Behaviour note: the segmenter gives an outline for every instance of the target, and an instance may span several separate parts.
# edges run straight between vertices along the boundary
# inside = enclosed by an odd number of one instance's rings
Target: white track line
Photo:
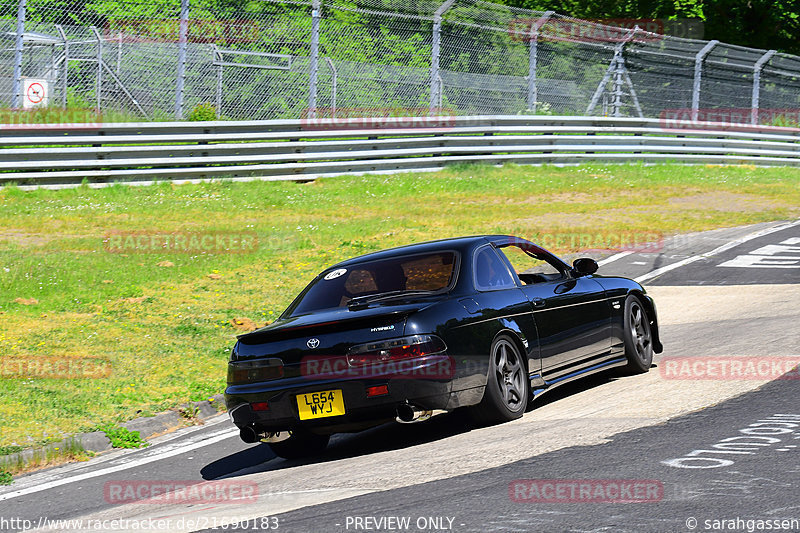
[[[702,259],[708,258],[728,250],[746,242],[772,233],[800,225],[800,220],[792,222],[784,223],[749,234],[720,246],[708,252],[687,258],[672,264],[659,268],[633,279],[640,283],[658,276],[669,271],[673,270]]]
[[[119,465],[108,467],[95,471],[59,479],[0,495],[0,501],[6,500],[38,492],[67,484],[113,473],[140,466],[146,464],[182,454],[188,451],[206,446],[238,435],[238,431],[230,428],[211,433],[207,436],[201,435],[197,441],[186,443],[174,443],[157,452]]]
[[[624,251],[601,260],[597,262],[598,266],[602,266],[622,258],[627,256],[633,253],[633,251]]]

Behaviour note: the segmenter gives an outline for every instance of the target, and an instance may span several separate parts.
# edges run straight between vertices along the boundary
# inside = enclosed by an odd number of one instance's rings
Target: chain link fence
[[[649,21],[589,21],[473,0],[270,0],[238,4],[209,0],[156,0],[72,2],[64,0],[0,0],[0,106],[7,108],[42,106],[97,110],[105,115],[155,120],[209,118],[248,120],[432,114],[538,114],[661,117],[669,113],[707,119],[715,109],[742,122],[769,124],[798,118],[790,110],[800,109],[800,58],[786,54],[663,34]]]

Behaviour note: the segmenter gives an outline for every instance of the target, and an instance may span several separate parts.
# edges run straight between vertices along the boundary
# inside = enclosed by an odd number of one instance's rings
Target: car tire
[[[330,439],[330,435],[318,435],[302,429],[295,429],[290,431],[290,437],[282,441],[268,444],[271,450],[278,456],[285,459],[296,459],[314,456],[323,452],[327,446]]]
[[[624,320],[624,330],[623,337],[624,341],[625,355],[628,361],[627,365],[624,369],[627,374],[638,374],[648,372],[652,364],[653,356],[653,337],[649,319],[646,308],[640,299],[633,295],[629,295],[625,301]]]
[[[522,417],[528,405],[529,389],[526,367],[521,352],[512,338],[506,335],[501,335],[496,338],[491,345],[488,377],[482,401],[472,408],[471,415],[474,420],[483,424],[490,424],[506,422]]]

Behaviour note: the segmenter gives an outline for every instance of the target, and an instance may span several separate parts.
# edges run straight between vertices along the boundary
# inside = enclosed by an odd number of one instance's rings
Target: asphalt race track
[[[666,239],[656,251],[617,254],[602,261],[600,273],[629,276],[641,281],[657,302],[665,349],[647,375],[620,377],[602,375],[546,393],[523,419],[492,427],[474,428],[458,411],[415,425],[388,424],[356,435],[336,435],[325,454],[309,462],[276,459],[265,445],[244,445],[224,414],[202,425],[156,439],[148,449],[109,452],[87,463],[68,465],[17,479],[12,486],[0,488],[0,531],[75,531],[553,531],[588,532],[800,531],[800,403],[796,400],[800,374],[790,368],[800,360],[800,221],[757,225]],[[250,500],[174,502],[162,496],[149,502],[119,503],[113,487],[203,481],[254,493]]]
[[[668,466],[662,462],[678,459],[694,450],[708,449],[718,441],[738,435],[751,424],[781,414],[797,412],[796,384],[789,381],[775,381],[758,390],[695,413],[676,418],[666,423],[619,434],[606,444],[565,448],[492,469],[420,485],[382,492],[279,515],[279,521],[293,531],[315,531],[315,524],[333,524],[325,531],[347,531],[347,517],[353,525],[356,517],[409,516],[413,525],[419,517],[443,517],[452,519],[452,531],[560,531],[591,532],[692,531],[686,520],[696,519],[699,524],[695,530],[703,531],[705,520],[772,520],[795,519],[791,531],[799,530],[800,506],[797,483],[800,467],[797,458],[800,430],[780,435],[780,442],[764,447],[739,447],[745,453],[730,455],[709,454],[697,456],[736,459],[726,468],[689,469]],[[515,480],[656,480],[658,502],[626,503],[532,502],[535,496],[544,498],[557,489],[541,482],[534,493],[530,484],[514,485]],[[565,498],[571,497],[571,485],[564,486]],[[800,427],[800,416],[795,415],[793,426]],[[763,424],[760,428],[771,428],[772,424]]]

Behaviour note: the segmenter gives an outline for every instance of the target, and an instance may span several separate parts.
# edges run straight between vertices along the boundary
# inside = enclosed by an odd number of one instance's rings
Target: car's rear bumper
[[[441,361],[433,358],[415,362],[415,371],[408,375],[372,375],[368,377],[322,378],[296,377],[242,385],[229,385],[224,393],[229,414],[236,427],[253,427],[260,431],[282,431],[301,426],[320,433],[355,431],[394,419],[398,404],[407,403],[424,410],[451,409],[477,403],[482,399],[484,381],[477,375],[470,376],[454,371],[452,376],[442,376],[433,370],[437,364],[441,369]],[[304,420],[300,420],[297,395],[341,389],[346,414]],[[388,393],[383,395],[367,397],[367,388],[386,384]],[[252,403],[268,402],[269,410],[253,410]]]

